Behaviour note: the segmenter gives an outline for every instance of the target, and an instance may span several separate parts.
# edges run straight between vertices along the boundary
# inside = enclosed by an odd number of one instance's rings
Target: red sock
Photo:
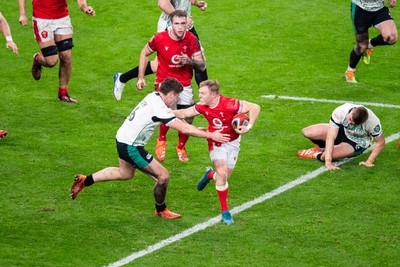
[[[183,132],[178,132],[179,139],[178,142],[178,146],[177,144],[178,149],[182,149],[185,147],[187,140],[188,142],[189,136],[182,133]]]
[[[219,198],[221,207],[221,211],[223,212],[229,209],[228,206],[227,200],[229,188],[224,189],[226,190],[221,191],[217,190],[217,191]]]
[[[59,87],[58,92],[58,96],[61,97],[66,96],[68,92],[68,88],[63,88]]]
[[[207,176],[208,179],[210,180],[214,179],[214,177],[215,171],[210,171]]]
[[[39,62],[40,64],[39,59],[41,55],[38,53],[37,55],[36,53],[35,60],[38,64]]]
[[[160,128],[158,140],[162,141],[166,141],[167,133],[169,129],[170,128],[163,123],[161,123],[160,126]]]

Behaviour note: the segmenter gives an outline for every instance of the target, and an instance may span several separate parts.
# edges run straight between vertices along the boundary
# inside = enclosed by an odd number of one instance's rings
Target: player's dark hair
[[[161,84],[159,88],[159,91],[165,95],[172,91],[176,94],[178,94],[182,92],[183,91],[183,87],[182,85],[177,79],[173,78],[166,78]]]
[[[218,94],[220,93],[220,85],[218,81],[216,80],[207,80],[202,82],[201,82],[199,86],[200,87],[207,86],[211,92]]]
[[[361,106],[354,108],[353,114],[352,112],[354,124],[359,125],[367,121],[368,117],[368,112],[366,108],[362,106]]]
[[[187,17],[187,15],[186,11],[180,10],[176,10],[174,11],[171,13],[170,13],[169,17],[172,22],[173,20],[173,18],[176,17]]]

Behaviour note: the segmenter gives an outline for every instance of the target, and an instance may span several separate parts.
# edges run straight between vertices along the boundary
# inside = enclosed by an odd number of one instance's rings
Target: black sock
[[[323,162],[325,161],[321,160],[322,153],[318,153],[316,156],[316,157],[319,161]]]
[[[319,140],[309,140],[311,141],[315,144],[319,146],[318,147],[322,149],[323,148],[325,148],[325,141]]]
[[[370,42],[373,47],[383,45],[388,45],[388,43],[384,41],[383,37],[381,36],[383,35],[379,35],[374,38],[372,38]]]
[[[354,48],[351,52],[350,57],[350,61],[349,66],[354,69],[355,69],[360,60],[362,56],[363,55],[357,55],[355,51],[354,52]]]
[[[166,208],[166,204],[164,203],[160,205],[156,203],[155,205],[157,212],[161,212],[165,210]]]
[[[199,86],[199,84],[203,81],[208,80],[207,68],[206,70],[205,68],[205,70],[201,72],[195,71],[195,79],[198,86]]]
[[[138,76],[138,66],[136,66],[136,67],[132,69],[125,73],[123,73],[120,77],[120,82],[125,83],[132,79],[139,77]],[[148,62],[145,72],[145,76],[151,74],[155,73],[152,71],[150,62]]]
[[[88,175],[84,181],[84,186],[86,187],[92,185],[94,182],[92,174]]]

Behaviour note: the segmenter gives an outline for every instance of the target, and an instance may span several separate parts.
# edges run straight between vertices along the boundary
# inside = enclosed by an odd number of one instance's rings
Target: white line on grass
[[[358,102],[343,100],[338,100],[320,99],[304,97],[283,96],[271,95],[262,95],[263,98],[276,99],[283,99],[301,101],[312,101],[316,102],[337,103],[343,103],[341,104],[347,103],[351,103],[364,105],[369,106],[374,106],[390,108],[395,108],[400,109],[400,105],[387,104],[368,102]]]
[[[184,238],[205,229],[218,223],[221,221],[221,216],[219,215],[208,220],[202,223],[196,225],[182,232],[163,240],[140,251],[135,252],[128,256],[108,265],[108,267],[117,267],[122,266],[131,262],[141,257],[151,253],[166,246]],[[236,214],[250,208],[255,205],[263,202],[292,188],[316,177],[324,172],[328,170],[323,166],[313,171],[301,176],[294,180],[268,193],[263,194],[259,197],[252,200],[232,209],[231,212],[232,214]],[[387,143],[389,143],[396,139],[400,138],[400,133],[396,133],[385,139]],[[348,162],[355,158],[348,158],[343,160],[336,162],[336,165],[339,166]],[[364,153],[371,151],[373,147],[369,147]]]

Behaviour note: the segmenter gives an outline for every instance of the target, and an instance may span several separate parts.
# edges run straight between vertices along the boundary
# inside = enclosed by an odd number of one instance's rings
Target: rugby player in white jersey
[[[330,119],[330,123],[318,124],[312,125],[302,129],[302,134],[317,145],[313,148],[298,151],[297,156],[303,158],[314,158],[324,162],[326,167],[331,170],[341,169],[334,165],[331,161],[338,159],[357,156],[364,152],[371,144],[373,140],[377,141],[374,147],[366,162],[362,161],[359,164],[369,167],[373,167],[375,160],[385,146],[385,140],[379,118],[371,110],[360,105],[346,103],[336,108],[333,112]]]
[[[229,135],[219,132],[207,132],[199,129],[176,118],[170,108],[176,101],[179,95],[183,90],[182,86],[175,78],[167,78],[161,84],[158,92],[154,92],[147,95],[133,110],[122,125],[117,132],[116,139],[117,149],[119,157],[119,167],[108,167],[92,174],[88,175],[84,175],[80,174],[76,175],[71,190],[71,198],[75,199],[77,195],[80,191],[96,182],[110,181],[115,180],[128,180],[134,178],[136,168],[154,179],[155,183],[154,189],[155,207],[155,215],[163,218],[172,219],[180,218],[182,215],[169,211],[165,203],[167,189],[170,178],[169,174],[166,168],[164,167],[147,152],[144,147],[153,135],[155,129],[160,123],[164,123],[174,129],[193,136],[210,139],[223,143],[229,141]]]
[[[348,66],[345,75],[345,80],[350,83],[357,83],[355,76],[356,67],[362,57],[365,64],[370,64],[370,57],[374,47],[378,46],[391,45],[396,44],[398,37],[398,32],[394,20],[385,4],[385,0],[352,0],[351,7],[351,17],[356,40],[356,47],[351,52]],[[370,40],[368,30],[371,26],[375,27],[380,33],[379,35],[371,39]],[[396,0],[388,0],[389,7],[393,8],[396,4]]]

